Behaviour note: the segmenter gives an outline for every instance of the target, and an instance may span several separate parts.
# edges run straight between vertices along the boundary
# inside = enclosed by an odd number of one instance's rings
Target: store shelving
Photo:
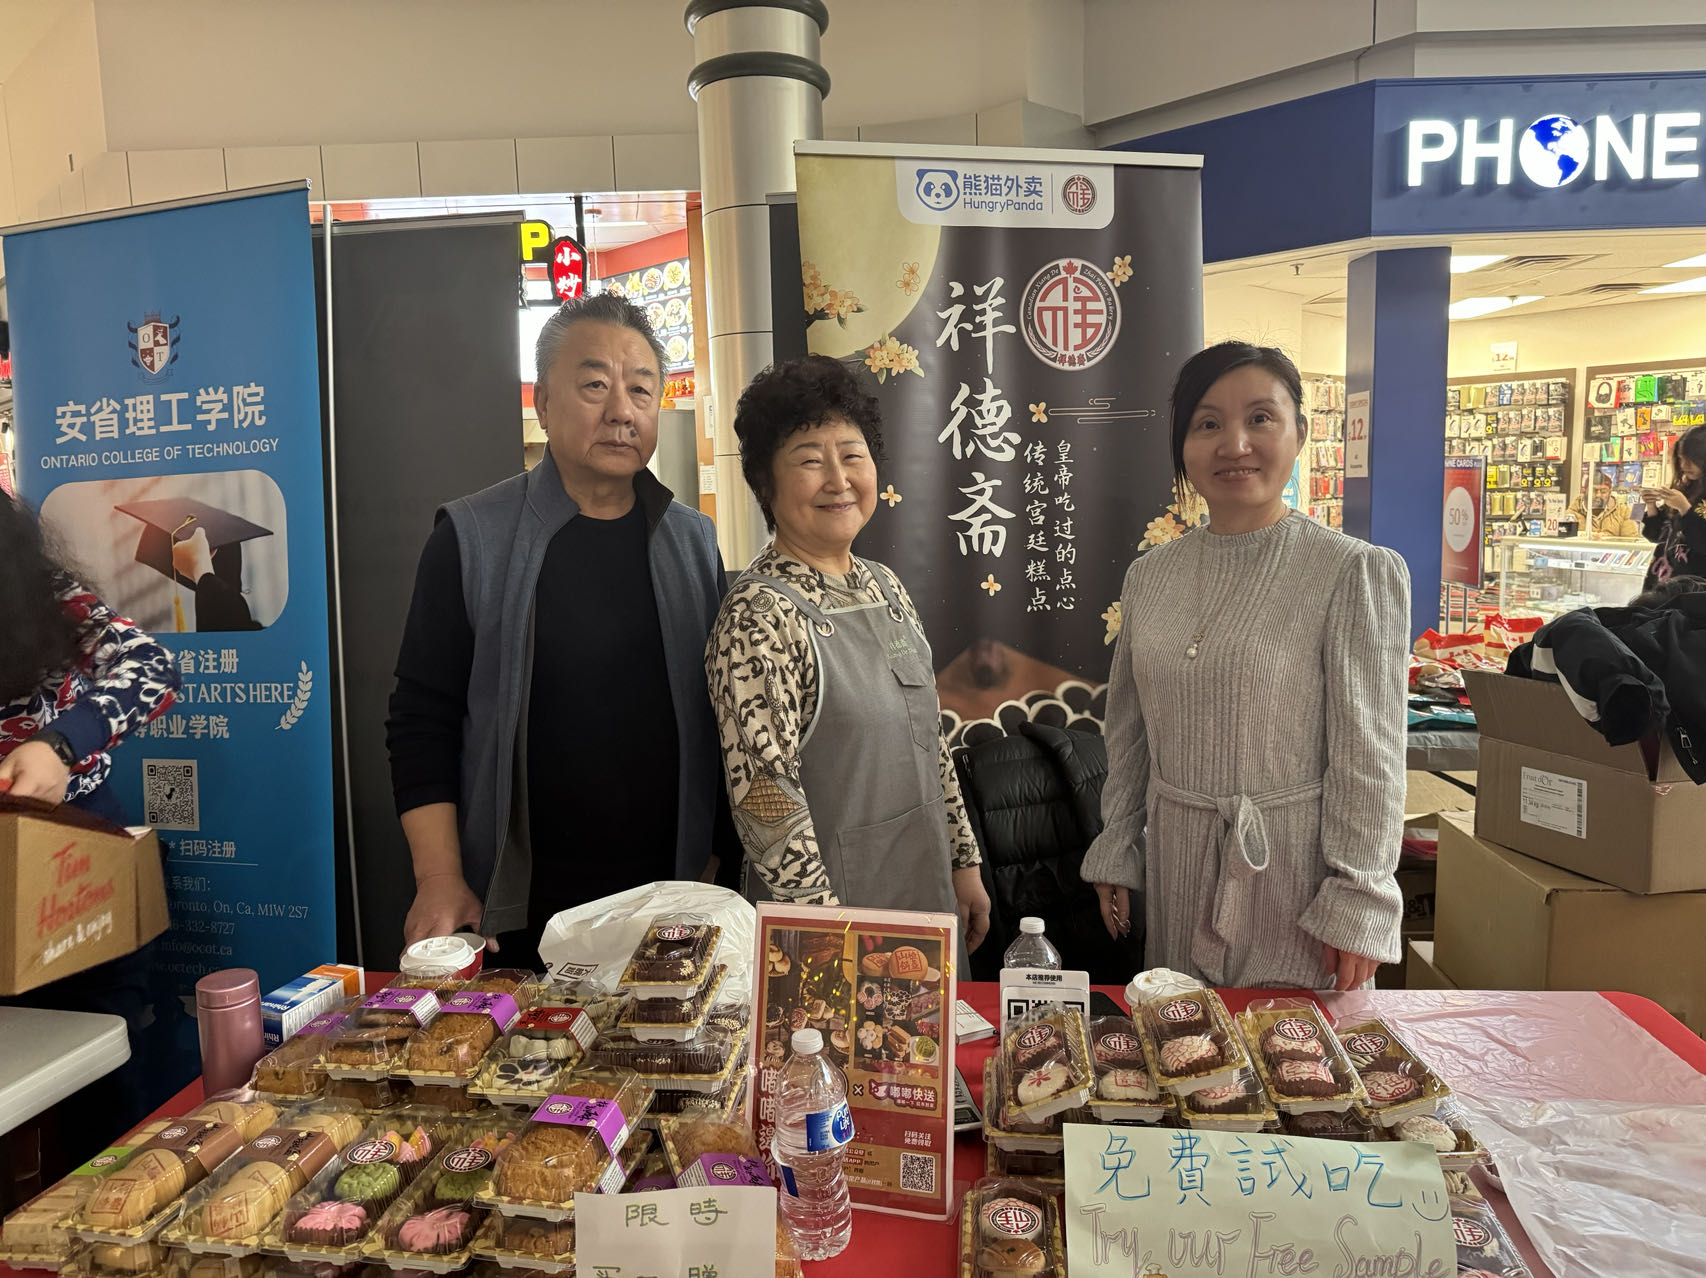
[[[1694,425],[1706,424],[1706,358],[1665,363],[1607,365],[1587,368],[1581,491],[1590,491],[1589,471],[1609,474],[1618,495],[1638,517],[1641,487],[1668,486],[1672,480],[1670,455],[1676,436]]]
[[[1342,527],[1343,511],[1345,394],[1343,377],[1305,373],[1303,382],[1304,409],[1308,424],[1307,441],[1304,446],[1304,461],[1308,489],[1304,496],[1304,508],[1313,519],[1334,528]]]

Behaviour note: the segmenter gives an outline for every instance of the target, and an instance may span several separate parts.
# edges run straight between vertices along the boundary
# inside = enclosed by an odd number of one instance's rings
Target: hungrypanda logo
[[[944,169],[919,169],[917,173],[916,195],[925,207],[937,212],[946,211],[958,203],[960,196],[959,178],[957,171]]]

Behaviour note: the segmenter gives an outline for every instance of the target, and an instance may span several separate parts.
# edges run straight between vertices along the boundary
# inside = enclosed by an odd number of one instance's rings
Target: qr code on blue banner
[[[200,828],[197,760],[153,760],[143,761],[144,789],[144,821],[148,826],[165,830],[194,830]]]
[[[929,1195],[936,1194],[936,1156],[928,1154],[901,1152],[900,1157],[900,1187],[903,1191]]]

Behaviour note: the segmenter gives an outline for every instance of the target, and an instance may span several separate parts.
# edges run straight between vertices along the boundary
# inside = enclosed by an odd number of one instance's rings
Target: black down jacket
[[[1124,985],[1143,967],[1142,901],[1132,900],[1136,923],[1130,936],[1114,942],[1103,925],[1094,889],[1079,878],[1083,856],[1102,827],[1100,803],[1107,768],[1105,745],[1100,735],[1023,722],[1016,733],[954,752],[970,821],[982,853],[983,880],[992,902],[990,933],[970,960],[972,980],[995,980],[1023,916],[1043,917],[1048,938],[1062,954],[1064,968],[1088,970],[1093,982]]]

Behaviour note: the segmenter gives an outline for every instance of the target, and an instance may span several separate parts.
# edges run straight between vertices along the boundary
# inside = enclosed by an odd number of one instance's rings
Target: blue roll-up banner
[[[7,234],[4,243],[13,348],[20,493],[34,505],[74,568],[110,607],[154,634],[176,656],[184,687],[171,710],[115,749],[112,785],[128,820],[161,831],[173,926],[157,944],[155,968],[181,996],[207,971],[253,967],[264,992],[335,956],[327,569],[315,301],[306,188],[280,189]]]

